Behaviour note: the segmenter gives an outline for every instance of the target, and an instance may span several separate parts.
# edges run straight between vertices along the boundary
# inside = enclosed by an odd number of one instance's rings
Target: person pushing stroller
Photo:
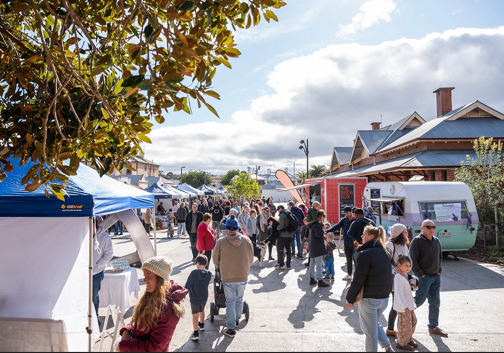
[[[226,312],[227,322],[224,334],[233,339],[237,333],[235,329],[243,311],[243,298],[250,271],[250,267],[254,261],[254,252],[252,242],[248,237],[238,233],[239,227],[235,215],[230,215],[226,222],[226,236],[218,240],[214,250],[214,254],[213,259],[215,267],[220,269],[220,272],[226,300]]]

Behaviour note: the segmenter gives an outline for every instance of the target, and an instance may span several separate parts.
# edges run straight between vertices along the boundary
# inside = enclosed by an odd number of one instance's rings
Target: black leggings
[[[279,237],[277,241],[278,262],[280,266],[284,266],[285,262],[284,255],[284,250],[285,248],[286,252],[287,258],[286,256],[287,267],[289,267],[290,269],[291,263],[291,244],[292,238],[285,238]]]
[[[347,268],[347,274],[351,276],[352,276],[353,269],[354,253],[354,248],[346,244],[344,244],[344,250],[346,258]]]
[[[387,330],[394,331],[395,323],[397,317],[397,313],[393,308],[393,304],[389,313],[388,322]],[[394,303],[394,292],[392,292],[392,303]]]

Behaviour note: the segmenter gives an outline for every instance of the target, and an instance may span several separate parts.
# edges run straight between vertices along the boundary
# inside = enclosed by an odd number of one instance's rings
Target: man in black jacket
[[[369,225],[375,226],[375,223],[371,220],[364,217],[364,211],[360,208],[356,208],[354,212],[355,219],[350,226],[348,230],[348,238],[355,244],[353,245],[359,246],[363,243],[362,239],[362,235],[366,226]],[[355,252],[356,248],[354,248],[353,257],[356,263],[356,259],[357,253]],[[350,274],[350,281],[352,278]]]
[[[352,207],[346,206],[344,209],[345,216],[335,225],[331,228],[325,231],[325,233],[329,233],[334,232],[341,229],[343,232],[344,248],[344,252],[346,257],[347,271],[347,275],[342,280],[351,280],[353,271],[353,266],[352,266],[355,261],[354,254],[354,249],[353,238],[348,236],[348,231],[351,225],[355,219],[352,212]]]
[[[215,236],[218,240],[221,231],[221,229],[220,231],[222,219],[224,218],[224,211],[217,201],[215,201],[215,202],[210,210],[210,211],[212,215],[212,227],[215,233]]]
[[[410,245],[410,257],[412,261],[412,270],[419,279],[419,286],[414,299],[418,308],[428,299],[429,305],[429,322],[428,327],[429,333],[436,334],[445,337],[449,335],[438,327],[440,300],[440,292],[442,265],[442,250],[440,242],[438,238],[434,236],[436,225],[432,220],[427,219],[422,222],[422,234],[414,238]]]
[[[191,245],[191,249],[193,254],[193,260],[194,262],[198,254],[198,250],[196,249],[197,237],[197,229],[199,225],[203,220],[203,213],[198,211],[198,206],[195,202],[192,205],[192,212],[188,213],[186,220],[186,227],[188,231]]]

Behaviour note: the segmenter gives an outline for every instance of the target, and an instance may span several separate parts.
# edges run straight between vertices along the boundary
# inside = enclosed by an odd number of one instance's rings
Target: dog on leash
[[[264,242],[259,242],[256,244],[254,244],[254,256],[257,257],[259,263],[259,267],[264,268],[263,261],[265,257],[266,253],[266,246]]]

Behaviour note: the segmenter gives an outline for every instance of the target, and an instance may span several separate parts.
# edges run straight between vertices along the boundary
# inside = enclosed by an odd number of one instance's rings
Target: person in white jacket
[[[246,228],[248,237],[252,240],[253,243],[256,243],[257,239],[257,235],[258,233],[256,220],[257,216],[257,213],[255,209],[251,209],[250,214],[246,222]]]
[[[92,298],[95,308],[97,317],[98,317],[99,299],[99,291],[101,287],[101,283],[104,277],[104,273],[107,263],[113,258],[113,247],[111,239],[109,235],[100,224],[103,220],[102,217],[98,216],[95,223],[95,232],[93,236],[94,243],[93,248],[93,291]]]
[[[404,350],[411,350],[418,348],[418,344],[414,341],[412,336],[416,329],[417,319],[414,311],[415,309],[415,304],[412,292],[412,288],[407,275],[411,268],[411,259],[407,256],[401,255],[398,259],[398,271],[394,278],[394,300],[393,305],[394,309],[398,314],[398,324],[396,348]]]

